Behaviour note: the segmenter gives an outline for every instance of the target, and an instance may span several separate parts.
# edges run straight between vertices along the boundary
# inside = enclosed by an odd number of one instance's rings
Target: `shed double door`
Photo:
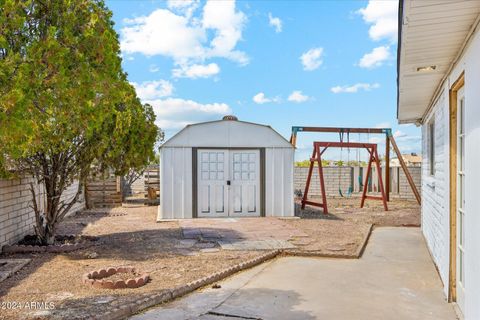
[[[197,156],[197,211],[198,217],[247,216],[260,216],[260,155],[259,150],[248,150],[210,149],[199,149]]]

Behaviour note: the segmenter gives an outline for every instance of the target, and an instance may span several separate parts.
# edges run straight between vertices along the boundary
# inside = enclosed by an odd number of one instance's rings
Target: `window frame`
[[[431,176],[435,176],[436,170],[435,166],[436,162],[435,151],[436,151],[435,146],[436,139],[435,138],[435,120],[433,116],[432,118],[428,123],[428,148],[429,170],[429,175]]]

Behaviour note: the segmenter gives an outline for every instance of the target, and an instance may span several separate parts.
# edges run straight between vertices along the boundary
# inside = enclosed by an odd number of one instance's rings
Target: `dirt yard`
[[[31,262],[17,273],[0,284],[0,302],[54,302],[54,310],[29,310],[18,308],[0,311],[0,319],[42,318],[70,319],[97,310],[102,310],[105,305],[119,305],[135,300],[137,293],[156,292],[195,280],[259,255],[264,252],[252,250],[248,251],[222,250],[217,242],[207,239],[194,240],[186,239],[178,222],[168,222],[156,223],[157,207],[132,206],[113,209],[109,212],[89,211],[67,218],[62,224],[58,234],[81,234],[99,237],[98,245],[86,249],[62,254],[49,253],[8,255],[8,258],[32,258]],[[354,254],[363,243],[371,224],[383,226],[419,225],[419,207],[415,203],[396,200],[389,203],[390,211],[384,213],[379,202],[369,201],[365,209],[358,209],[359,199],[345,199],[329,199],[331,214],[325,215],[311,206],[302,211],[297,208],[298,219],[282,219],[277,225],[285,231],[281,226],[288,226],[289,230],[295,229],[288,241],[297,247],[294,251],[301,253],[333,254],[341,256]],[[113,290],[92,288],[82,283],[81,278],[84,273],[110,266],[133,266],[144,272],[150,273],[151,281],[144,286],[136,289],[125,289]],[[272,223],[275,218],[254,218],[262,235],[255,238],[257,242],[265,238],[274,238],[276,233]],[[242,218],[235,220],[224,233],[242,232]],[[265,233],[266,228],[261,227],[262,223],[269,225],[269,234]],[[257,231],[251,230],[252,235]]]
[[[195,280],[212,273],[261,254],[257,252],[229,251],[201,252],[215,244],[201,243],[193,247],[183,242],[181,230],[176,222],[156,223],[157,207],[142,207],[117,208],[109,215],[102,213],[89,213],[67,218],[59,229],[60,234],[80,233],[100,237],[101,244],[84,250],[61,254],[46,253],[38,254],[24,254],[10,255],[9,258],[33,258],[31,262],[15,275],[0,283],[0,301],[5,302],[21,301],[50,302],[55,303],[55,310],[45,311],[19,309],[1,310],[0,319],[35,318],[48,318],[71,319],[74,315],[79,318],[83,313],[97,309],[101,310],[106,303],[120,305],[134,299],[137,293],[151,292],[169,288]],[[81,282],[82,275],[90,271],[109,266],[133,266],[142,271],[150,273],[151,281],[145,286],[135,289],[124,289],[112,290],[91,288]]]
[[[298,247],[297,251],[338,256],[348,256],[355,255],[360,249],[371,225],[375,227],[386,226],[420,226],[420,208],[416,202],[397,199],[393,199],[388,203],[389,211],[384,211],[381,201],[367,200],[364,208],[360,209],[360,198],[328,198],[327,201],[330,214],[324,215],[321,208],[308,206],[302,211],[298,201],[295,206],[296,215],[302,219],[288,220],[290,224],[308,234],[308,238],[294,239],[290,241]],[[313,199],[313,201],[320,201],[320,199]]]

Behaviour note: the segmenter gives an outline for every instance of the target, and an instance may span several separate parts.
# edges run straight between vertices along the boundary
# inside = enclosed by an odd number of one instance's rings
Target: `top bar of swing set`
[[[298,132],[313,132],[336,133],[359,133],[382,134],[386,134],[390,136],[393,134],[391,128],[359,128],[337,127],[318,127],[292,126],[292,134],[296,134]]]

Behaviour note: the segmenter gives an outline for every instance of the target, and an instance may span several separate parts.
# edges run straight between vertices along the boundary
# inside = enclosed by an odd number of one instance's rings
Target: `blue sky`
[[[169,138],[186,124],[219,119],[225,114],[234,114],[241,120],[269,124],[288,139],[293,126],[392,127],[403,153],[420,151],[420,130],[413,125],[399,126],[396,122],[396,63],[397,1],[250,1],[107,1],[107,6],[112,10],[116,29],[120,36],[123,64],[142,101],[152,104],[157,115],[157,122]],[[307,158],[313,140],[338,140],[337,136],[306,134],[299,136],[297,160]],[[382,143],[381,137],[354,135],[349,139]],[[340,154],[333,152],[326,157],[335,158]]]

